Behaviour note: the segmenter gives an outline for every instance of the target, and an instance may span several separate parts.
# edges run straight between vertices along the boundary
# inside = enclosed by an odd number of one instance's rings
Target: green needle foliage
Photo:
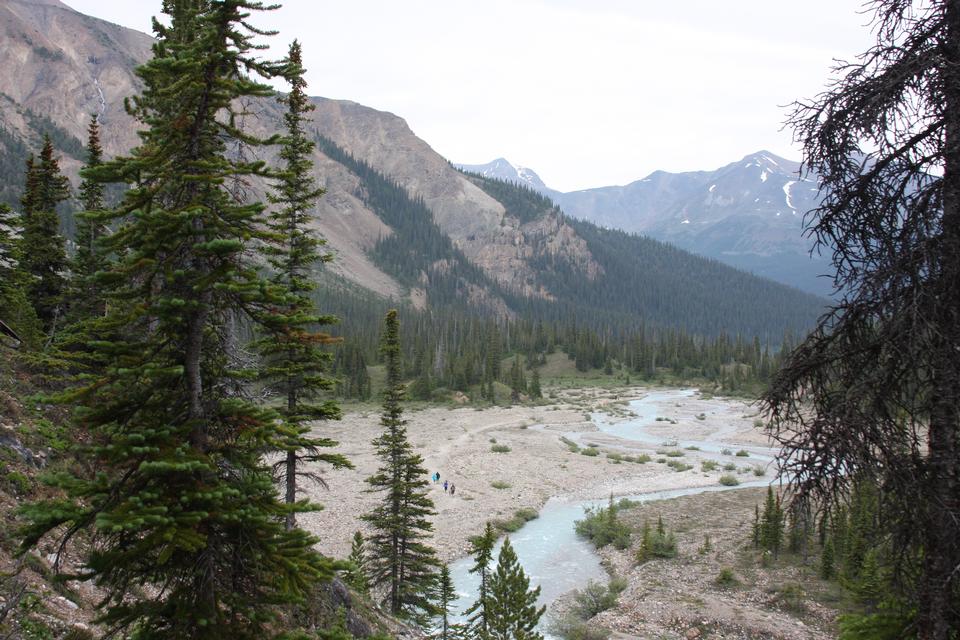
[[[39,159],[29,158],[27,162],[25,191],[21,200],[22,210],[23,233],[21,241],[21,255],[23,270],[28,275],[27,294],[45,333],[54,333],[58,319],[62,315],[63,296],[66,285],[67,258],[64,239],[59,232],[59,221],[56,209],[59,204],[70,197],[69,182],[60,172],[59,161],[54,155],[53,145],[49,136],[45,136]]]
[[[433,637],[439,640],[451,640],[462,637],[464,629],[462,625],[450,623],[450,616],[452,612],[452,606],[457,598],[456,590],[447,564],[441,564],[439,573],[436,578],[436,583],[434,588],[435,608],[438,620],[438,628]]]
[[[0,319],[8,325],[29,346],[37,341],[40,329],[34,310],[26,295],[27,278],[22,268],[20,241],[22,226],[21,218],[5,204],[0,203]]]
[[[468,628],[471,637],[485,638],[489,635],[488,604],[490,593],[490,565],[492,561],[497,535],[491,523],[487,522],[483,534],[471,539],[471,551],[475,560],[470,572],[479,574],[480,580],[478,598],[465,613],[468,617]]]
[[[543,640],[543,636],[535,630],[541,617],[545,611],[545,607],[537,608],[536,603],[540,593],[540,586],[530,590],[529,582],[507,537],[501,549],[496,570],[490,579],[490,594],[487,610],[489,621],[489,634],[485,637],[494,640]]]
[[[369,584],[366,576],[367,566],[367,556],[365,546],[365,541],[361,532],[359,530],[354,533],[351,545],[351,552],[348,558],[351,567],[345,572],[344,577],[345,582],[356,592],[362,595],[368,595],[369,591]]]
[[[433,502],[427,495],[428,483],[422,457],[415,453],[407,437],[402,405],[405,393],[401,378],[402,372],[398,317],[395,309],[386,314],[380,352],[385,362],[387,377],[381,419],[383,433],[372,442],[381,463],[377,473],[367,479],[372,492],[382,493],[382,501],[374,510],[362,517],[375,529],[369,540],[371,551],[369,576],[373,587],[385,591],[384,601],[392,614],[406,618],[420,625],[427,624],[434,609],[430,594],[438,564],[434,549],[423,541],[433,529],[428,517],[435,514]]]
[[[291,432],[274,411],[256,406],[242,395],[243,384],[253,376],[237,359],[233,326],[257,318],[286,297],[261,278],[251,255],[254,241],[268,241],[262,203],[238,201],[228,188],[234,181],[269,175],[263,162],[246,162],[237,148],[263,143],[236,127],[243,114],[235,108],[246,99],[273,95],[270,88],[251,79],[251,73],[269,77],[275,68],[253,58],[249,13],[263,8],[260,3],[243,0],[171,0],[164,3],[170,26],[155,22],[154,58],[137,70],[144,91],[128,103],[128,110],[142,123],[141,145],[129,154],[87,171],[86,178],[132,185],[111,216],[118,228],[103,244],[119,261],[99,280],[108,299],[107,339],[87,343],[107,363],[63,398],[78,405],[76,420],[94,434],[87,455],[98,472],[92,479],[60,474],[52,479],[68,497],[26,507],[25,550],[56,529],[64,546],[81,530],[94,538],[82,575],[105,591],[101,621],[108,629],[135,633],[137,638],[264,638],[276,605],[300,600],[316,580],[329,577],[337,566],[312,550],[315,540],[301,530],[284,528],[289,508],[280,501],[265,456],[283,451]]]
[[[103,297],[94,277],[97,272],[106,270],[108,265],[106,254],[99,245],[100,239],[106,236],[108,231],[103,219],[111,214],[104,211],[104,184],[91,177],[84,177],[79,189],[79,197],[82,210],[78,215],[76,238],[76,252],[72,264],[70,295],[71,319],[75,321],[103,315],[105,308]],[[88,126],[87,160],[83,170],[94,170],[103,163],[103,152],[100,140],[100,130],[97,116],[93,115]]]
[[[316,263],[329,260],[329,256],[318,251],[326,242],[314,236],[309,226],[311,209],[324,190],[317,188],[311,173],[312,165],[310,154],[315,144],[304,136],[304,118],[314,107],[308,101],[300,44],[294,40],[285,63],[284,73],[292,88],[288,95],[279,100],[288,107],[285,115],[286,135],[282,140],[280,157],[284,164],[270,201],[277,208],[269,217],[270,242],[264,248],[274,273],[271,281],[276,287],[280,299],[260,318],[268,334],[256,344],[264,359],[261,378],[284,399],[284,406],[279,409],[288,432],[283,444],[285,456],[274,468],[285,487],[285,503],[297,504],[298,478],[309,474],[300,469],[302,462],[323,462],[336,468],[353,467],[344,456],[320,451],[338,445],[333,439],[312,436],[309,421],[341,418],[340,407],[332,399],[318,404],[305,401],[334,388],[334,382],[326,374],[333,356],[323,347],[335,341],[329,334],[316,331],[314,327],[332,325],[337,321],[334,316],[318,314],[309,293],[316,288],[311,279],[311,270]],[[295,525],[295,512],[291,510],[285,525],[291,530]]]

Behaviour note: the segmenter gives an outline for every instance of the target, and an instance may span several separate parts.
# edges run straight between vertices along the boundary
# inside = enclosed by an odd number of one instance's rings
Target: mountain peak
[[[468,165],[455,163],[456,167],[462,170],[479,174],[485,177],[502,180],[529,187],[539,192],[543,193],[549,190],[535,171],[529,168],[513,164],[501,156],[485,164],[475,165]]]

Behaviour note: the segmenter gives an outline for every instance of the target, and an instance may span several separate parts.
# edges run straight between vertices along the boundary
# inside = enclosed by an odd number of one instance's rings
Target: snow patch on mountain
[[[797,211],[793,203],[790,191],[790,187],[798,181],[794,180],[789,180],[783,187],[783,191],[785,195],[786,204],[792,211],[795,216]]]

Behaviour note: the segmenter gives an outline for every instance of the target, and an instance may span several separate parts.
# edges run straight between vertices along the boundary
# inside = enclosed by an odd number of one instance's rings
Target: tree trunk
[[[944,151],[942,242],[934,272],[937,280],[933,293],[934,314],[932,368],[932,403],[929,428],[928,491],[929,524],[926,529],[919,636],[923,640],[948,640],[951,633],[951,608],[960,569],[960,543],[957,523],[960,518],[960,447],[958,441],[960,426],[960,377],[957,363],[960,358],[960,245],[960,67],[960,0],[946,0],[947,38],[941,45],[943,53],[945,138]]]

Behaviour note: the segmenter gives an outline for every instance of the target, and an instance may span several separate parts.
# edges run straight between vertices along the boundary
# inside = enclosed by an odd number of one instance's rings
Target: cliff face
[[[55,0],[5,0],[0,6],[0,67],[17,71],[4,74],[0,81],[0,125],[8,134],[7,149],[0,148],[11,159],[15,142],[35,152],[43,132],[56,131],[65,171],[75,180],[83,158],[82,143],[91,113],[100,115],[104,148],[108,155],[122,154],[138,144],[135,122],[124,112],[123,99],[137,93],[138,82],[133,69],[151,55],[152,37],[81,14]],[[314,98],[313,123],[316,131],[401,186],[412,197],[421,199],[432,213],[435,222],[462,252],[494,281],[517,293],[549,298],[551,294],[540,282],[530,260],[544,251],[562,255],[591,274],[598,271],[584,242],[556,215],[523,225],[505,211],[503,205],[466,179],[424,141],[416,137],[402,118],[348,101]],[[317,181],[328,191],[316,206],[315,225],[337,257],[330,268],[362,286],[387,297],[409,297],[416,305],[429,304],[429,291],[409,291],[368,256],[378,239],[390,235],[393,230],[362,202],[364,185],[349,169],[317,151],[314,157]],[[250,128],[263,132],[280,130],[280,108],[274,101],[265,101]],[[262,195],[264,184],[254,186]],[[469,296],[483,298],[476,290]]]

